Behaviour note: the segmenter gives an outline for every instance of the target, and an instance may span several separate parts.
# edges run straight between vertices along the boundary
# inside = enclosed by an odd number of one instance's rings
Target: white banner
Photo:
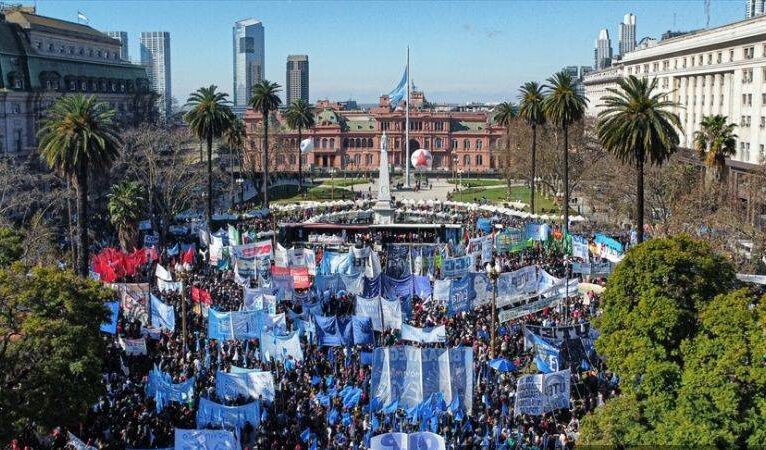
[[[446,329],[444,325],[433,328],[417,328],[403,323],[401,330],[401,339],[404,340],[421,343],[442,343],[446,341]]]
[[[181,281],[173,282],[163,280],[159,278],[157,280],[157,287],[160,292],[170,292],[181,293],[183,286]]]
[[[446,450],[445,440],[442,436],[429,432],[420,432],[411,434],[399,433],[386,433],[372,437],[370,443],[372,450]]]
[[[121,346],[124,350],[126,354],[130,356],[137,355],[146,355],[147,353],[146,341],[142,338],[136,339],[124,339],[120,338],[119,342]]]
[[[156,276],[158,280],[168,281],[172,281],[172,276],[170,272],[161,265],[157,264],[155,272],[155,276]]]
[[[380,301],[380,297],[369,299],[359,296],[356,297],[355,315],[365,317],[370,317],[371,319],[374,331],[384,331]]]
[[[251,397],[256,400],[262,398],[269,401],[273,401],[275,397],[275,391],[273,375],[269,372],[263,371],[257,372],[235,373],[227,373],[218,371],[216,374],[216,392],[219,397],[229,400],[235,400],[241,395],[247,397]]]
[[[385,329],[401,329],[402,321],[402,315],[401,302],[398,300],[389,300],[381,298],[380,299],[382,313],[383,327]]]
[[[226,450],[239,450],[240,447],[235,436],[231,431],[223,430],[203,430],[181,429],[175,428],[175,450],[201,450],[205,449]]]
[[[514,409],[514,416],[525,414],[538,416],[557,409],[568,409],[570,405],[570,390],[571,376],[570,369],[544,374],[522,376],[518,379]]]

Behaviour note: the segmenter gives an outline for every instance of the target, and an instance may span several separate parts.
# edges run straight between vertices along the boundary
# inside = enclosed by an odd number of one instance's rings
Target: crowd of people
[[[262,402],[260,424],[246,424],[237,434],[243,449],[365,449],[371,436],[393,431],[414,432],[425,429],[424,424],[407,417],[406,410],[386,411],[370,408],[372,367],[363,362],[363,354],[372,352],[374,346],[320,347],[310,334],[301,333],[302,361],[264,361],[260,352],[258,339],[221,341],[208,338],[205,310],[234,311],[242,310],[244,290],[231,268],[223,271],[206,263],[203,250],[191,270],[185,270],[177,257],[160,251],[159,260],[144,268],[135,281],[148,282],[152,294],[175,308],[176,331],[149,335],[140,322],[120,315],[116,335],[103,334],[108,346],[103,375],[104,393],[78,425],[60,428],[44,439],[29,434],[14,441],[15,449],[67,446],[69,432],[88,446],[103,449],[141,449],[174,447],[174,428],[196,428],[196,414],[200,397],[231,405],[241,405],[258,399],[240,398],[232,401],[219,398],[215,388],[216,371],[228,372],[232,366],[269,371],[274,375],[276,394],[274,402]],[[490,304],[450,316],[447,305],[429,298],[412,297],[410,314],[404,322],[416,327],[446,326],[446,342],[433,344],[414,344],[429,347],[472,347],[475,380],[471,415],[444,413],[426,427],[445,438],[448,449],[572,449],[578,437],[579,419],[619,391],[617,379],[595,355],[586,367],[572,365],[572,407],[537,416],[523,415],[513,417],[516,380],[523,374],[535,373],[533,350],[525,350],[523,325],[554,327],[583,324],[599,313],[600,298],[597,292],[573,292],[562,303],[502,324],[493,319]],[[534,265],[556,277],[566,277],[568,260],[561,250],[538,244],[517,252],[492,255],[504,273]],[[195,398],[187,403],[168,402],[160,411],[145,390],[149,371],[155,368],[168,373],[176,384],[195,377]],[[354,237],[357,245],[372,246],[393,242],[435,241],[437,235],[421,236],[392,232],[361,232]],[[301,221],[307,213],[298,211],[276,218],[272,216],[241,220],[235,225],[242,234],[274,230],[276,221]],[[342,290],[321,301],[323,315],[353,315],[355,296]],[[155,264],[161,264],[186,286],[182,292],[159,291],[153,277]],[[286,331],[296,329],[293,317],[304,314],[301,302],[285,300],[277,305],[276,313],[286,313]],[[120,346],[119,339],[147,337],[147,355],[129,356]],[[359,402],[351,406],[328,394],[349,386],[363,390]],[[377,346],[404,345],[398,330],[392,329],[374,333]],[[501,372],[490,368],[489,361],[501,357],[513,363],[515,371]],[[191,285],[210,293],[211,305],[194,302],[190,294]],[[496,229],[524,226],[523,219],[495,218]],[[463,215],[463,224],[475,224],[480,212],[453,212]],[[472,225],[461,239],[483,234]],[[588,281],[603,284],[604,278]],[[498,335],[492,348],[492,334]],[[166,249],[177,243],[165,242]],[[440,276],[437,269],[432,279]]]

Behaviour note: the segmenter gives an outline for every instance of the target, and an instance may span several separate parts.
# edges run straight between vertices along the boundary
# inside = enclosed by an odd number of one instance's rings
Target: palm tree
[[[562,128],[564,138],[563,142],[564,166],[563,176],[564,192],[564,232],[568,233],[569,217],[569,199],[570,195],[568,157],[569,153],[568,134],[569,126],[583,117],[588,99],[577,93],[573,80],[569,74],[563,71],[555,74],[547,80],[549,84],[547,94],[543,100],[542,105],[546,119]]]
[[[233,159],[235,154],[240,156],[243,149],[246,136],[245,124],[241,119],[234,117],[229,127],[223,134],[223,139],[229,152],[229,159],[232,185],[232,205],[234,202],[234,195],[233,191],[234,181]]]
[[[113,185],[111,191],[108,195],[108,209],[111,223],[116,227],[121,245],[124,250],[129,251],[135,249],[138,232],[137,226],[144,210],[145,199],[143,196],[143,190],[140,184],[134,181],[127,181],[119,184]]]
[[[209,224],[212,220],[212,146],[213,140],[220,137],[231,125],[234,119],[234,115],[229,106],[228,94],[221,92],[217,92],[217,86],[201,87],[189,96],[186,104],[192,108],[184,115],[184,119],[197,138],[207,143],[207,169],[208,175],[207,198],[207,218]]]
[[[597,125],[597,134],[601,145],[623,162],[635,165],[637,174],[636,230],[638,243],[643,242],[644,210],[644,165],[646,160],[658,165],[664,163],[676,150],[679,143],[678,131],[681,127],[679,117],[669,109],[678,106],[674,102],[666,100],[663,93],[655,91],[657,80],[631,76],[618,80],[619,89],[608,88],[610,95],[604,97],[604,109],[599,115]]]
[[[91,172],[105,172],[118,156],[119,142],[113,120],[116,112],[105,103],[97,101],[96,97],[77,94],[60,97],[48,110],[39,133],[39,149],[41,156],[50,168],[57,170],[71,181],[77,192],[78,257],[76,272],[82,276],[88,276],[88,224],[89,220],[88,207],[88,177]]]
[[[281,104],[281,100],[278,95],[282,87],[278,84],[267,80],[263,80],[253,86],[250,104],[255,110],[261,112],[263,120],[263,155],[262,174],[263,208],[269,208],[268,191],[268,176],[269,159],[268,136],[269,117],[271,112],[276,110]]]
[[[531,178],[530,201],[530,210],[533,215],[535,213],[536,165],[537,126],[543,126],[546,120],[543,108],[543,102],[544,98],[543,87],[537,82],[532,81],[524,84],[519,90],[520,94],[519,116],[531,127],[532,132],[531,155]]]
[[[703,117],[701,124],[701,130],[694,133],[694,144],[697,151],[707,167],[714,170],[715,179],[720,182],[723,178],[725,174],[725,158],[736,154],[736,142],[737,136],[733,131],[737,125],[733,123],[727,124],[728,117],[721,115]]]
[[[288,107],[286,113],[287,124],[290,128],[298,130],[298,138],[299,146],[302,139],[302,129],[310,129],[315,124],[313,109],[304,99],[296,99]],[[299,147],[298,155],[299,171],[299,194],[301,194],[303,189],[302,166],[302,155]]]
[[[516,116],[516,107],[510,102],[502,102],[495,107],[493,119],[497,124],[502,126],[506,129],[506,134],[505,138],[506,142],[506,160],[504,165],[508,170],[511,149],[510,138],[510,130]],[[512,186],[510,173],[506,173],[506,178],[509,194]]]

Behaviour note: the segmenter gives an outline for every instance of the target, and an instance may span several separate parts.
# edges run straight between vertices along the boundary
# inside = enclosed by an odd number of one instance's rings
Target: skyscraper
[[[612,47],[610,37],[607,29],[602,29],[599,34],[599,36],[595,43],[595,49],[594,54],[595,58],[594,65],[595,70],[600,70],[609,67],[612,61]]]
[[[634,14],[629,13],[624,16],[623,22],[619,24],[619,53],[620,57],[629,52],[634,50],[636,46],[636,18]]]
[[[141,64],[147,67],[147,71],[152,89],[156,91],[159,96],[158,103],[158,108],[161,119],[167,120],[171,113],[172,94],[171,81],[170,37],[168,32],[142,32],[140,36],[140,42]]]
[[[264,47],[264,28],[261,22],[255,19],[244,19],[234,23],[233,30],[233,103],[235,112],[242,113],[248,106],[252,93],[252,86],[264,79],[265,70]]]
[[[114,39],[119,41],[121,46],[120,51],[120,59],[124,61],[129,61],[128,40],[128,33],[124,31],[106,31],[105,34],[110,37]]]
[[[309,63],[307,55],[288,55],[286,65],[286,104],[290,104],[293,100],[302,99],[307,102],[309,101]]]
[[[749,18],[764,14],[764,0],[746,0],[746,17]]]

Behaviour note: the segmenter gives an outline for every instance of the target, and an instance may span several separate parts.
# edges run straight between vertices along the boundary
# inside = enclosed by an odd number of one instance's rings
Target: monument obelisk
[[[374,223],[379,224],[391,224],[394,220],[394,210],[392,207],[392,201],[390,191],[390,183],[388,157],[388,139],[386,133],[384,132],[381,139],[380,150],[380,157],[378,186],[378,195],[376,203],[373,205],[374,217]]]

